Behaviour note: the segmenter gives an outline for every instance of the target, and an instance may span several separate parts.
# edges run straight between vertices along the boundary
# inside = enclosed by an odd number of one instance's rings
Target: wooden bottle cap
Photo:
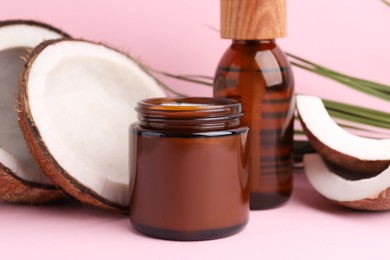
[[[248,40],[267,39],[271,39],[283,37],[286,35],[286,4],[285,0],[221,0],[221,37],[227,39]]]

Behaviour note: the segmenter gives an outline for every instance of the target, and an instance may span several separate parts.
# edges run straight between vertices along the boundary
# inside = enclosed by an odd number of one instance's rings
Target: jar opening
[[[241,104],[234,100],[225,98],[215,98],[192,97],[188,98],[163,98],[147,99],[139,102],[136,108],[140,125],[146,128],[149,128],[165,130],[182,129],[206,131],[225,129],[236,127],[240,125],[240,120],[243,114]]]
[[[202,106],[205,104],[197,103],[193,103],[177,102],[171,102],[167,103],[161,103],[161,106],[176,107],[174,106],[183,107],[189,106],[192,107],[197,107]]]

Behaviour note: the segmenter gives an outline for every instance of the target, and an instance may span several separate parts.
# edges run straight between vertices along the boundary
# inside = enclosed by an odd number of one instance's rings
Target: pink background
[[[0,259],[181,259],[236,258],[261,259],[343,259],[361,259],[379,257],[383,258],[388,252],[388,240],[390,232],[390,213],[364,213],[345,210],[320,197],[309,185],[303,175],[298,175],[294,193],[290,202],[283,207],[266,211],[252,212],[250,224],[241,234],[225,239],[206,242],[182,243],[163,241],[140,236],[132,230],[126,217],[83,207],[75,203],[68,202],[47,206],[32,207],[0,203]],[[230,41],[220,39],[219,34],[207,26],[219,28],[219,1],[201,0],[194,1],[178,0],[138,0],[83,0],[51,1],[41,0],[29,1],[21,0],[1,1],[0,19],[35,19],[57,26],[75,37],[99,41],[130,52],[134,57],[154,68],[178,74],[199,74],[212,76],[219,59]],[[278,41],[284,50],[349,74],[390,84],[390,8],[378,0],[288,0],[288,37]],[[295,69],[297,92],[308,93],[375,108],[390,112],[390,103],[363,95],[331,81]],[[170,80],[165,81],[177,89],[193,95],[211,95],[211,89]]]
[[[216,65],[229,44],[229,40],[221,40],[218,33],[207,26],[219,28],[219,0],[166,0],[162,1],[154,0],[101,0],[97,1],[87,0],[37,0],[31,1],[15,0],[4,3],[1,8],[0,19],[23,18],[35,19],[52,24],[64,30],[74,37],[88,39],[106,43],[128,52],[142,62],[157,69],[178,74],[197,74],[213,76]],[[287,0],[288,22],[288,37],[277,41],[284,50],[342,72],[368,79],[390,84],[389,72],[390,64],[390,7],[386,7],[380,0],[315,0]],[[341,85],[307,73],[295,68],[297,92],[308,93],[382,109],[390,113],[390,107],[387,102],[362,95]],[[193,86],[180,82],[169,81],[170,85],[189,94],[198,95],[211,95],[211,89]]]

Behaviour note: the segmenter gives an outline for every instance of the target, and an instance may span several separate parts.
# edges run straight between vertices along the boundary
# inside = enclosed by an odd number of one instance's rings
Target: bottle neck
[[[233,39],[232,42],[232,44],[247,45],[253,45],[270,44],[275,44],[276,42],[276,40],[275,39],[271,39],[253,40],[241,40]]]
[[[256,52],[261,51],[265,51],[272,50],[278,47],[275,39],[271,39],[269,40],[266,39],[262,40],[232,40],[232,42],[230,46],[231,49],[238,52],[249,52],[254,55]]]
[[[232,129],[240,126],[240,120],[243,115],[241,105],[242,104],[230,99],[220,98],[158,98],[154,99],[149,99],[138,102],[136,109],[140,126],[145,129],[164,131],[187,131],[192,132],[215,131]]]

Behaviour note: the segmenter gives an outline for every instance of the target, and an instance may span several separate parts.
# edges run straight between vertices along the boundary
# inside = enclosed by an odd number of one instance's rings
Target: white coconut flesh
[[[21,73],[24,67],[25,61],[21,58],[26,56],[29,51],[43,41],[63,37],[60,33],[34,23],[21,21],[16,21],[5,25],[0,25],[0,164],[8,169],[14,175],[25,181],[38,184],[52,184],[49,180],[39,169],[34,159],[29,152],[21,131],[18,124],[17,102],[18,82]]]
[[[47,150],[64,172],[78,183],[92,192],[95,196],[99,196],[111,203],[127,207],[129,203],[129,176],[128,163],[129,159],[128,144],[128,126],[137,120],[135,109],[137,101],[147,98],[166,96],[158,83],[135,62],[126,55],[101,45],[88,42],[71,40],[64,40],[51,43],[41,50],[29,65],[30,69],[27,77],[26,85],[29,107],[32,119]],[[65,191],[71,191],[66,187],[62,187]],[[71,194],[78,198],[77,194]]]
[[[357,136],[341,128],[330,116],[320,98],[312,96],[298,95],[296,103],[299,114],[302,121],[312,134],[322,143],[334,150],[342,154],[345,154],[363,161],[386,161],[390,160],[390,139],[380,139],[382,140],[373,139]]]
[[[390,167],[374,177],[356,180],[349,180],[342,177],[343,173],[343,169],[339,169],[340,172],[337,172],[326,164],[324,160],[318,154],[308,154],[304,156],[304,162],[305,172],[308,180],[315,190],[316,190],[325,197],[334,201],[345,202],[356,201],[366,199],[375,199],[378,195],[380,193],[390,187]]]

